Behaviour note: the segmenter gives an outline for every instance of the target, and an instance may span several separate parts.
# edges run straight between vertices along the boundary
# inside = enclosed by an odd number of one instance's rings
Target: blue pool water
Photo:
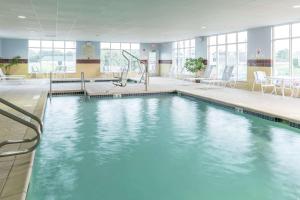
[[[190,98],[175,96],[153,96],[149,97],[123,98],[119,99],[97,99],[85,100],[80,97],[55,97],[48,103],[45,116],[45,128],[40,146],[37,150],[27,200],[155,200],[300,200],[300,131],[287,126],[250,116],[237,113]]]

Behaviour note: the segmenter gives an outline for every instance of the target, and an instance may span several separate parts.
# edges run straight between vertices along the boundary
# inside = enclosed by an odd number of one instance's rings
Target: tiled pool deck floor
[[[243,90],[227,88],[214,87],[166,78],[157,78],[150,78],[150,86],[148,92],[153,93],[177,91],[181,93],[199,97],[211,101],[233,107],[243,108],[247,110],[266,115],[279,118],[300,124],[300,99],[287,97],[277,96],[266,94],[264,95],[259,92],[252,92]],[[17,200],[25,198],[26,192],[31,171],[32,161],[32,155],[25,155],[0,159],[0,199],[7,200]],[[31,80],[23,82],[13,81],[0,82],[0,96],[16,104],[42,118],[46,97],[46,93],[49,88],[49,84],[47,80]],[[140,84],[128,84],[126,88],[113,87],[111,83],[96,82],[86,83],[86,88],[89,95],[100,95],[144,93],[144,85]],[[19,139],[32,134],[30,130],[3,116],[0,116],[0,141],[8,139]],[[53,91],[80,91],[80,83],[65,83],[63,84],[53,84]],[[9,150],[15,150],[20,146],[11,146]],[[8,108],[0,104],[0,108],[8,110]]]

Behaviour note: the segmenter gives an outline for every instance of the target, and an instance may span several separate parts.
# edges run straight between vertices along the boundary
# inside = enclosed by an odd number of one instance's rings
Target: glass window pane
[[[294,77],[300,77],[300,39],[293,39],[292,44],[293,49],[292,52],[292,57],[293,73]]]
[[[226,40],[226,35],[219,35],[218,38],[218,44],[225,44]]]
[[[233,65],[234,67],[237,63],[237,45],[235,44],[231,45],[228,45],[227,48],[227,64],[229,65]]]
[[[191,52],[190,56],[191,58],[195,58],[195,48],[191,48]]]
[[[54,72],[64,72],[66,71],[65,66],[64,49],[54,49],[53,54],[53,60],[54,68]]]
[[[289,40],[287,39],[285,40],[280,40],[274,41],[274,68],[275,76],[286,76],[290,75],[289,64]]]
[[[130,43],[121,43],[121,49],[126,50],[130,50]]]
[[[101,43],[101,49],[110,49],[110,43]]]
[[[101,68],[103,72],[109,72],[110,70],[110,50],[108,49],[105,49],[101,50]]]
[[[246,81],[247,79],[247,44],[239,44],[238,47],[238,81]]]
[[[185,40],[184,43],[184,47],[186,48],[190,48],[190,40]]]
[[[120,49],[120,43],[111,43],[111,49],[117,49],[115,50]]]
[[[227,37],[227,43],[236,43],[237,38],[237,34],[235,33],[230,33],[232,34],[228,34]]]
[[[136,43],[132,43],[131,45],[131,49],[134,50],[139,50],[140,48],[140,44]]]
[[[192,39],[190,42],[190,46],[193,47],[195,47],[195,39]]]
[[[185,58],[190,58],[191,57],[190,53],[191,55],[190,50],[190,48],[185,48],[185,52],[184,50],[185,54]]]
[[[243,31],[245,32],[239,32],[238,35],[238,41],[239,43],[246,42],[247,42],[247,31]]]
[[[293,24],[292,27],[292,35],[293,37],[297,37],[300,36],[300,23],[296,24]]]
[[[210,37],[209,38],[209,45],[216,45],[217,43],[217,37],[216,36],[212,36]]]
[[[54,48],[64,48],[64,41],[54,41]]]
[[[40,71],[40,48],[29,48],[28,51],[28,57],[29,73],[39,73]]]
[[[65,49],[65,62],[66,70],[69,72],[75,72],[76,70],[76,49]]]
[[[288,38],[289,36],[289,25],[284,25],[282,26],[275,26],[273,29],[274,33],[273,37],[274,35],[274,39],[283,38]]]
[[[31,47],[40,47],[40,40],[30,40],[28,41],[28,45],[29,49]]]
[[[178,44],[178,48],[184,48],[184,41],[179,41]]]
[[[50,72],[53,70],[52,66],[53,68],[52,55],[52,49],[42,49],[41,52],[41,72],[43,73]]]
[[[124,65],[122,65],[123,56],[121,55],[121,51],[119,50],[111,50],[111,60],[110,64],[111,64],[110,68],[111,72],[118,72],[122,71],[122,67],[124,67]]]
[[[42,41],[41,44],[42,44],[42,48],[52,48],[53,46],[53,42],[51,41]]]
[[[238,44],[238,64],[247,65],[247,44]]]
[[[216,46],[213,46],[209,47],[209,65],[217,65],[217,48]]]
[[[176,49],[177,47],[177,42],[173,42],[173,49]]]
[[[226,63],[226,50],[225,45],[222,45],[218,47],[218,62],[217,66],[218,70],[218,78],[222,78],[223,73]]]
[[[237,80],[240,81],[247,81],[247,65],[238,65],[238,75]]]
[[[74,41],[66,41],[65,44],[65,48],[76,48],[76,42]]]

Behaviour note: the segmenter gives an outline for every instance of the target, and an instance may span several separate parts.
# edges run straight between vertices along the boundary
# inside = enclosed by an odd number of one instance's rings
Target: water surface
[[[37,151],[27,200],[99,200],[234,200],[300,200],[300,137],[299,130],[251,116],[240,114],[190,98],[175,96],[155,96],[145,97],[114,99],[93,99],[86,101],[80,97],[55,97],[48,103],[45,118],[45,128],[41,143]]]

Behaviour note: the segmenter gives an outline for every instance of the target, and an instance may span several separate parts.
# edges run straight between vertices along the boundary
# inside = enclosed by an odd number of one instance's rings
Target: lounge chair
[[[252,91],[254,91],[255,85],[260,85],[261,89],[261,92],[264,93],[265,93],[265,88],[271,88],[272,90],[271,94],[275,93],[276,95],[276,86],[272,81],[271,79],[267,77],[265,72],[263,71],[255,71],[254,74],[254,79],[255,77],[252,87]]]
[[[196,82],[198,81],[200,82],[204,80],[208,80],[212,79],[212,73],[213,69],[217,66],[214,65],[210,65],[206,67],[204,73],[202,77],[190,78],[189,78],[184,79],[188,81],[192,81]]]
[[[226,87],[229,83],[230,85],[231,80],[234,67],[235,66],[226,66],[223,72],[222,77],[221,79],[218,79],[204,80],[201,82],[206,83],[213,85],[217,84],[218,85]]]
[[[0,67],[0,80],[21,80],[25,79],[25,76],[19,75],[5,75]]]
[[[298,79],[293,80],[292,83],[292,92],[291,96],[296,97],[300,96],[299,95],[300,89],[300,79],[296,78]]]

